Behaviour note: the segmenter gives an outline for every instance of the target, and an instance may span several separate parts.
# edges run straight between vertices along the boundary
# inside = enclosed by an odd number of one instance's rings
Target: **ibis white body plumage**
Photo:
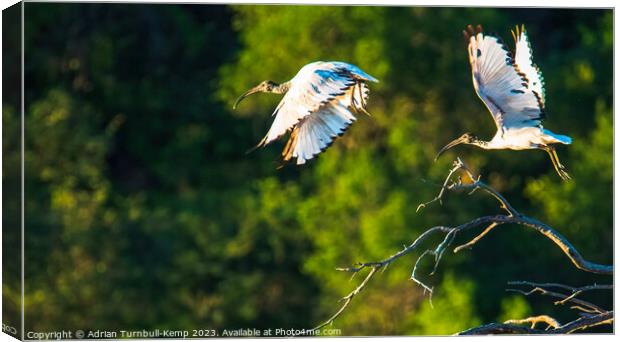
[[[291,135],[282,153],[282,157],[286,161],[296,158],[297,164],[303,164],[307,161],[312,159],[327,148],[337,137],[342,135],[356,119],[354,113],[366,112],[366,104],[369,92],[367,82],[379,82],[375,78],[369,75],[356,66],[342,62],[319,62],[307,64],[289,81],[278,85],[270,81],[263,82],[240,97],[237,103],[244,97],[255,92],[269,92],[285,94],[272,115],[274,120],[268,132],[256,147],[267,145],[290,131]]]

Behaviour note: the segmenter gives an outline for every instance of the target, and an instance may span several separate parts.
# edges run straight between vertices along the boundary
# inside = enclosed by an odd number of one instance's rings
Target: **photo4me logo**
[[[228,337],[273,337],[316,336],[337,336],[341,335],[341,329],[305,329],[283,328],[267,329],[261,330],[253,328],[244,328],[240,329],[224,329],[215,336]]]

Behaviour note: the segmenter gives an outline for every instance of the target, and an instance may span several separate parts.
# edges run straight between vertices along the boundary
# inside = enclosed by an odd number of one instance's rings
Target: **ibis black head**
[[[474,144],[477,140],[477,138],[472,134],[468,132],[464,134],[458,138],[452,141],[440,150],[435,158],[435,162],[439,157],[439,156],[449,149],[460,144]]]
[[[262,92],[273,92],[278,86],[278,84],[274,82],[269,80],[265,80],[256,86],[247,91],[238,98],[235,103],[233,107],[233,111],[237,107],[240,102],[246,97],[255,93]]]

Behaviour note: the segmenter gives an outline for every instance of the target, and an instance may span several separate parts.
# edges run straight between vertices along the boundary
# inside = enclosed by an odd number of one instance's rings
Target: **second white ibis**
[[[565,168],[559,161],[554,144],[571,144],[572,140],[569,136],[556,134],[542,127],[542,121],[545,116],[545,94],[542,73],[532,61],[532,51],[524,28],[513,31],[516,46],[514,57],[497,37],[483,34],[479,25],[475,33],[470,25],[464,33],[468,42],[468,51],[475,91],[491,113],[498,130],[491,141],[483,141],[467,133],[449,143],[439,153],[437,157],[446,150],[459,144],[474,145],[484,149],[510,149],[514,150],[539,149],[547,152],[559,176],[565,180],[571,179]]]

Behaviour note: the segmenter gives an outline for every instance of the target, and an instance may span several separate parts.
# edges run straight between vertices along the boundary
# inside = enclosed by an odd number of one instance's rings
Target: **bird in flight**
[[[291,80],[280,84],[270,81],[264,81],[246,92],[238,98],[233,107],[235,109],[241,100],[254,93],[263,92],[285,94],[272,115],[275,118],[268,132],[255,148],[267,145],[290,131],[290,136],[282,153],[282,157],[285,162],[295,158],[298,165],[312,159],[330,146],[337,137],[343,135],[347,129],[356,119],[352,112],[370,114],[365,110],[369,92],[367,83],[379,81],[354,65],[342,62],[324,62],[320,61],[305,65]]]
[[[483,34],[479,24],[475,32],[471,25],[463,32],[468,43],[468,52],[472,73],[472,78],[475,91],[490,112],[497,127],[496,135],[489,141],[482,141],[468,132],[451,142],[439,151],[436,159],[445,151],[459,144],[474,145],[484,149],[510,149],[514,150],[539,149],[547,152],[559,176],[564,180],[571,179],[565,168],[559,161],[554,144],[571,144],[572,140],[569,136],[556,134],[542,127],[542,121],[545,117],[545,93],[543,76],[539,69],[532,61],[532,50],[524,26],[518,27],[512,32],[516,45],[514,57],[497,37]]]

